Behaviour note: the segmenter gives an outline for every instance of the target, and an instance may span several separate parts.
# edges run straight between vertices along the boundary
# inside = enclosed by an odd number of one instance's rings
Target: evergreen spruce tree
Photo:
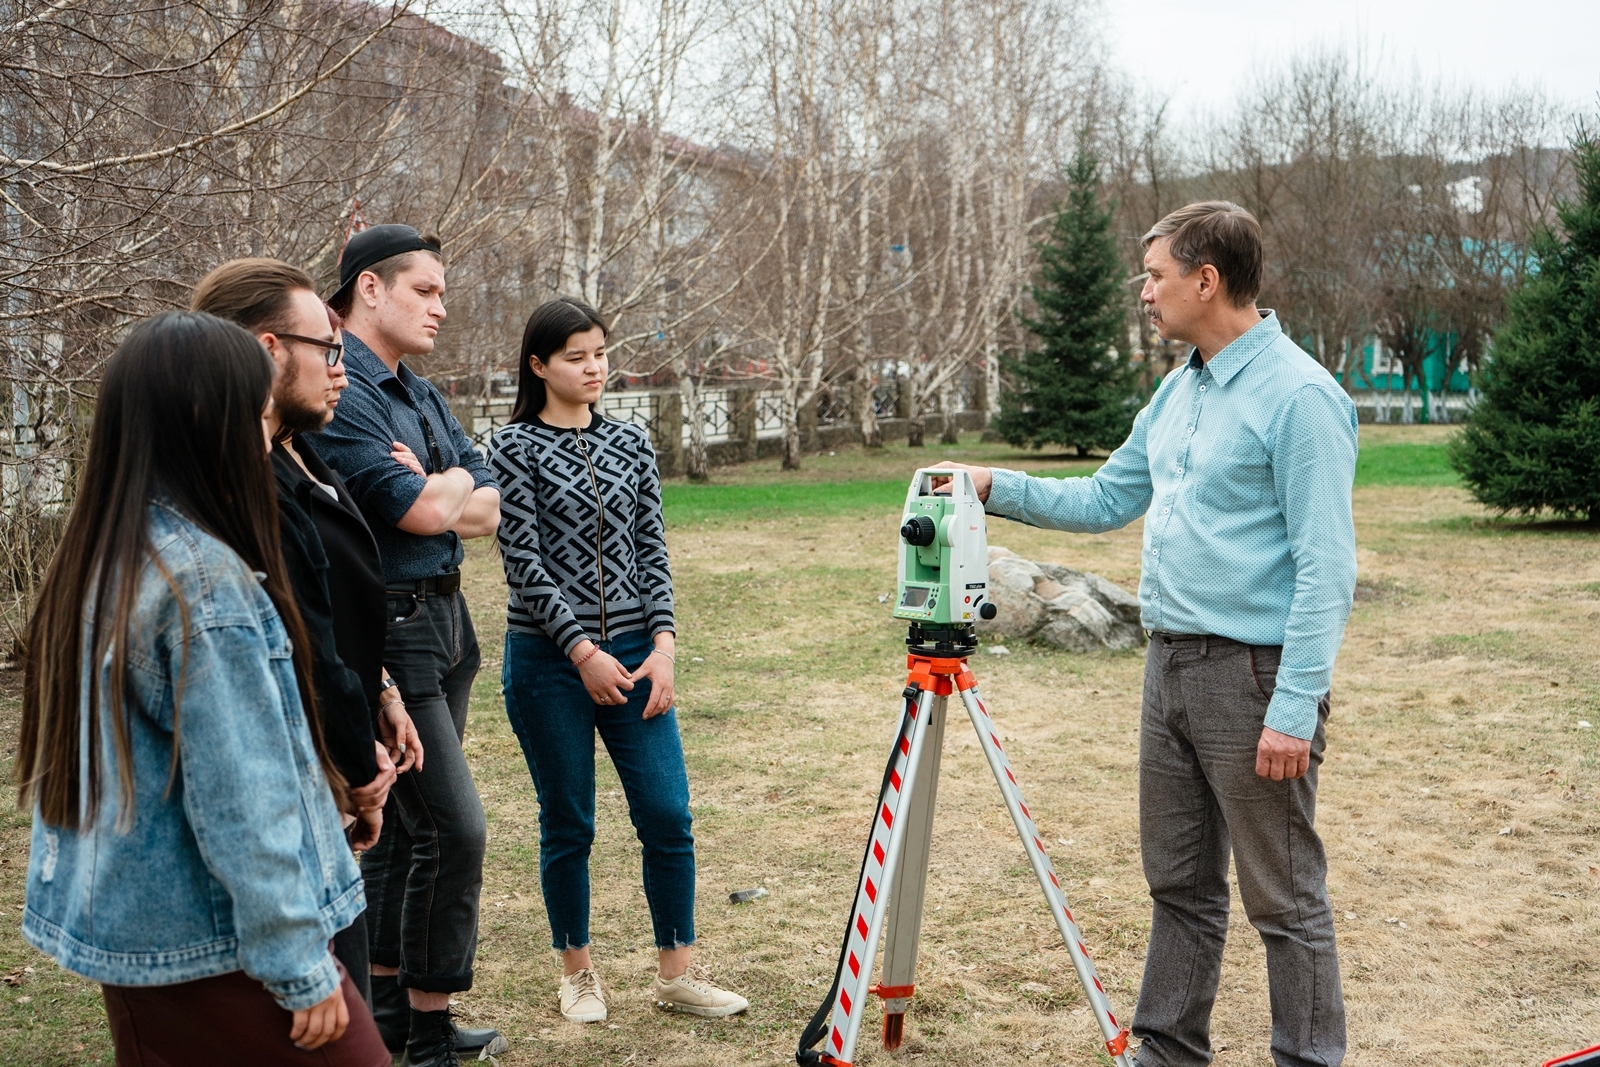
[[[1038,317],[1021,317],[1022,324],[1036,336],[1042,346],[1002,363],[1011,387],[1003,391],[994,430],[1011,445],[1038,448],[1047,445],[1075,448],[1080,456],[1092,449],[1110,450],[1124,443],[1138,407],[1133,372],[1124,354],[1127,343],[1126,274],[1112,230],[1112,210],[1101,203],[1098,159],[1081,150],[1068,172],[1068,190],[1047,239],[1037,247],[1040,264],[1031,289]]]
[[[1573,143],[1573,160],[1578,181],[1579,199],[1559,205],[1560,234],[1543,230],[1532,240],[1533,271],[1509,301],[1507,319],[1496,337],[1490,362],[1480,376],[1481,398],[1462,433],[1450,442],[1450,459],[1472,493],[1481,502],[1502,512],[1535,513],[1546,509],[1563,516],[1585,515],[1591,523],[1600,523],[1600,140],[1581,131]]]

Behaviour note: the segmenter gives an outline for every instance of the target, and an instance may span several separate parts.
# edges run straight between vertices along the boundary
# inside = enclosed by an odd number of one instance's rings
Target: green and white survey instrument
[[[988,554],[984,509],[967,470],[931,468],[918,469],[909,486],[900,533],[898,586],[894,617],[922,624],[924,628],[962,626],[995,616],[995,606],[987,600]],[[944,480],[936,493],[935,480]]]

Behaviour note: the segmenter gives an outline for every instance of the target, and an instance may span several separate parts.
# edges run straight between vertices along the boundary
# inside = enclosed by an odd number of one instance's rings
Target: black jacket
[[[375,542],[355,502],[342,483],[310,447],[296,448],[317,480],[338,490],[337,501],[309,478],[282,445],[275,445],[271,456],[278,489],[281,546],[287,574],[313,648],[313,681],[330,758],[352,787],[367,784],[377,775],[374,741],[386,622],[385,588]]]

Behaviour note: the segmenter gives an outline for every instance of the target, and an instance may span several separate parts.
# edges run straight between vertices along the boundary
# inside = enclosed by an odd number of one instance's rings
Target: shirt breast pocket
[[[1240,436],[1219,440],[1212,449],[1208,469],[1203,471],[1198,495],[1202,503],[1215,510],[1232,512],[1260,506],[1273,497],[1274,490],[1270,457],[1262,443],[1253,436]]]

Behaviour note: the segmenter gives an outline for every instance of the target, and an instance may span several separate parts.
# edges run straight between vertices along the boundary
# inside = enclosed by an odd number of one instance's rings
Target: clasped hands
[[[642,717],[647,720],[672,708],[674,693],[673,647],[672,634],[658,635],[656,646],[636,670],[628,672],[617,659],[585,639],[574,648],[572,658],[577,664],[581,679],[591,699],[599,705],[620,705],[627,701],[626,692],[631,691],[637,682],[648,679],[652,686]]]
[[[408,714],[401,699],[395,698],[383,703],[378,716],[379,739],[374,743],[378,774],[365,785],[350,789],[349,793],[357,823],[351,828],[350,845],[355,851],[363,851],[375,845],[381,832],[383,811],[390,789],[399,775],[414,768],[420,771],[424,760],[424,749],[415,726]]]

